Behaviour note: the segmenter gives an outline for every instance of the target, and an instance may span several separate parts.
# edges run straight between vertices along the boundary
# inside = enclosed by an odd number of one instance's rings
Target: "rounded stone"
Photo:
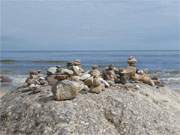
[[[75,98],[78,93],[81,89],[82,86],[77,82],[73,81],[66,80],[59,82],[52,88],[52,90],[54,99],[59,101],[68,100]]]

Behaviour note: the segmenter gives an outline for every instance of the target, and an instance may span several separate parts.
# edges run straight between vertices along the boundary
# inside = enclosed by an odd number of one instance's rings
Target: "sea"
[[[1,84],[1,90],[13,90],[17,87],[23,84],[28,75],[28,72],[32,70],[42,70],[43,73],[45,73],[49,67],[60,66],[65,66],[68,61],[72,61],[78,59],[81,61],[83,67],[87,70],[91,69],[91,65],[96,64],[103,68],[109,65],[109,64],[113,64],[114,66],[122,68],[127,66],[127,60],[129,56],[135,56],[138,61],[137,66],[138,69],[142,69],[149,73],[153,76],[157,76],[168,86],[175,90],[180,90],[180,50],[118,50],[96,51],[98,50],[91,51],[85,50],[87,51],[0,51],[0,74],[8,76],[13,80],[11,84]]]

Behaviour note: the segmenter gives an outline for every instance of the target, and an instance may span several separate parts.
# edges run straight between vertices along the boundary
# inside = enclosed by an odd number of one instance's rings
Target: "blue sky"
[[[180,4],[179,0],[104,0],[51,0],[1,0],[1,46],[3,50],[170,50],[178,50],[180,45],[180,23],[179,8]]]

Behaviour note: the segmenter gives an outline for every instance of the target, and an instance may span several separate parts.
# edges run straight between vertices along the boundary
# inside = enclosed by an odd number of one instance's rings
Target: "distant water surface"
[[[103,67],[109,64],[113,64],[114,66],[123,67],[127,67],[127,58],[131,55],[135,56],[138,60],[138,68],[147,70],[160,77],[169,84],[180,87],[180,53],[178,50],[170,51],[123,51],[119,50],[115,51],[1,51],[0,64],[1,74],[7,74],[14,78],[15,85],[22,81],[22,77],[26,76],[29,71],[33,69],[41,69],[45,72],[48,67],[60,65],[58,66],[65,66],[67,61],[71,61],[76,59],[80,59],[82,64],[85,69],[89,69],[92,64],[97,64]]]

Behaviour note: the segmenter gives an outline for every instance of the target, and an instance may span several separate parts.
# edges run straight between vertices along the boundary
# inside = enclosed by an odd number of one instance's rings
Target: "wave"
[[[144,70],[146,73],[153,74],[158,74],[165,75],[169,74],[174,75],[180,74],[180,69],[153,69],[153,70],[148,68],[144,68]]]
[[[171,77],[167,78],[163,78],[163,80],[175,82],[180,82],[180,77]]]
[[[30,62],[34,63],[38,63],[47,64],[45,63],[50,64],[64,64],[68,62],[69,61],[57,60],[36,60],[34,61],[30,61]]]
[[[10,59],[3,59],[5,60],[0,60],[0,63],[7,64],[13,64],[17,62],[16,60]]]
[[[19,60],[7,59],[3,59],[5,60],[0,60],[0,63],[5,64],[9,64],[24,63],[31,63],[38,64],[36,63],[43,64],[64,64],[68,62],[64,60]]]

